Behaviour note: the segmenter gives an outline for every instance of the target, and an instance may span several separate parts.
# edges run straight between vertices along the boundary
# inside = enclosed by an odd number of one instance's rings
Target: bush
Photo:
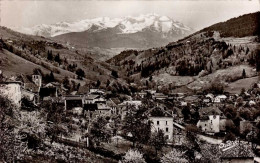
[[[125,155],[121,161],[118,162],[120,163],[145,163],[145,160],[142,153],[141,153],[137,150],[136,150],[131,149],[127,151]]]

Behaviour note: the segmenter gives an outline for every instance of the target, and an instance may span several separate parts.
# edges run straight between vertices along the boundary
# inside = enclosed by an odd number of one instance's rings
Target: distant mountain
[[[257,63],[256,48],[259,48],[259,18],[260,12],[258,12],[237,17],[224,22],[218,23],[204,29],[177,41],[178,42],[171,42],[166,46],[144,50],[128,50],[124,51],[110,59],[107,62],[112,65],[118,66],[122,74],[124,73],[131,82],[138,83],[142,82],[143,85],[150,86],[154,85],[151,81],[156,81],[158,85],[167,84],[171,87],[174,85],[177,86],[187,85],[191,89],[199,89],[204,87],[217,78],[224,82],[230,83],[240,79],[244,68],[249,78],[256,74],[253,69]],[[224,74],[225,69],[231,74]]]
[[[50,25],[40,25],[30,28],[14,29],[23,33],[47,37],[54,37],[54,39],[65,41],[71,44],[87,47],[115,48],[145,48],[164,45],[171,41],[175,41],[186,36],[191,33],[192,29],[186,26],[179,22],[175,21],[170,18],[166,16],[161,16],[154,14],[149,14],[145,15],[141,15],[137,17],[128,16],[123,18],[113,18],[113,19],[106,17],[92,19],[88,19],[72,23],[62,22]]]

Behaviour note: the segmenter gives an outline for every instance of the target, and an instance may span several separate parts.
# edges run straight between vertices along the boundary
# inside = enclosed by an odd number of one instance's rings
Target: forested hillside
[[[176,42],[170,43],[164,47],[150,49],[141,51],[131,50],[121,52],[120,54],[107,61],[107,62],[119,67],[125,74],[129,81],[144,81],[145,86],[149,84],[147,78],[151,79],[160,75],[161,74],[167,74],[171,76],[192,76],[198,78],[211,74],[220,70],[235,66],[244,65],[248,65],[254,68],[255,66],[258,72],[260,68],[258,64],[259,58],[259,38],[257,37],[258,33],[259,22],[257,20],[259,17],[259,12],[255,13],[249,14],[234,18],[222,23],[219,23],[204,29]],[[232,76],[226,82],[232,82],[237,80],[242,77]],[[232,41],[227,41],[230,36]],[[235,44],[236,41],[240,43]],[[242,75],[243,68],[241,72]]]

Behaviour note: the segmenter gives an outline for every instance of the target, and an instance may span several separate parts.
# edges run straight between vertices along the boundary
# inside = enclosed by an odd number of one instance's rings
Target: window
[[[168,127],[166,128],[166,132],[169,132]]]
[[[207,126],[206,123],[205,126]]]
[[[157,121],[157,125],[159,125],[159,121]]]
[[[166,139],[169,139],[169,135],[165,135]]]
[[[167,126],[167,122],[166,120],[166,124]]]

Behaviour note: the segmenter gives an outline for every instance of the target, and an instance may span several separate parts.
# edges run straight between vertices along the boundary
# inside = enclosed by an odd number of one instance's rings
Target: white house
[[[202,118],[198,121],[197,126],[200,130],[201,129],[202,132],[209,133],[218,133],[222,131],[225,131],[226,127],[226,123],[227,119],[222,117],[219,115],[210,115],[207,117]]]
[[[23,88],[21,89],[22,97],[23,98],[25,98],[30,101],[34,103],[32,104],[36,104],[36,94]]]
[[[42,85],[42,76],[40,75],[32,75],[32,81],[39,87],[43,86]]]
[[[227,96],[225,95],[219,95],[215,97],[214,102],[216,103],[220,103],[227,99]]]
[[[159,132],[157,131],[162,130],[164,133],[168,141],[171,141],[173,138],[173,117],[171,116],[166,116],[160,117],[155,116],[151,116],[148,118],[152,121],[152,125],[151,130],[153,132]]]
[[[209,115],[208,118],[202,119],[198,121],[197,126],[199,128],[203,131],[205,132],[212,133],[217,133],[221,130],[219,128],[220,120],[220,116],[218,115]]]
[[[17,106],[20,107],[21,105],[21,100],[22,96],[21,89],[21,82],[13,81],[11,82],[4,82],[0,83],[0,94],[1,94],[6,97],[11,101]]]

